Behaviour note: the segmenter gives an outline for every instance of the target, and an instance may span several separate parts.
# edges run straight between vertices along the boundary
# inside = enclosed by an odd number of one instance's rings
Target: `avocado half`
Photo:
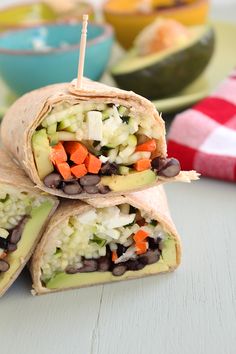
[[[203,71],[211,59],[214,49],[215,38],[213,29],[209,24],[202,26],[195,26],[189,29],[192,33],[190,41],[179,47],[159,53],[143,56],[138,56],[136,48],[131,49],[120,62],[112,68],[111,73],[114,79],[120,88],[127,90],[131,90],[150,99],[158,99],[174,95],[196,79]]]

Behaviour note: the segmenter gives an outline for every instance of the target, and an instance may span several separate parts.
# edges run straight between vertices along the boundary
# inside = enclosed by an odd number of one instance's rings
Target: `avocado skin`
[[[111,73],[120,88],[127,90],[131,90],[150,99],[159,99],[174,95],[196,79],[203,71],[209,62],[212,56],[214,50],[215,38],[213,29],[209,28],[202,36],[191,45],[186,47],[159,60],[157,60],[152,64],[132,72],[123,74]]]

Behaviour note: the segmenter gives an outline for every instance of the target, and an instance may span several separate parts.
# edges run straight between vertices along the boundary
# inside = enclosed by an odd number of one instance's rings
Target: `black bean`
[[[168,160],[166,164],[162,169],[158,171],[158,173],[160,176],[169,177],[174,177],[178,175],[181,169],[180,164],[178,160],[174,158],[170,158],[172,159],[166,159]]]
[[[139,256],[139,261],[145,265],[150,264],[157,263],[160,258],[160,254],[159,250],[149,250],[144,254]]]
[[[64,193],[69,195],[73,195],[80,194],[82,192],[82,188],[78,182],[76,181],[67,183],[66,184],[63,189]]]
[[[158,171],[163,168],[166,164],[167,163],[167,159],[165,158],[160,157],[156,157],[152,160],[151,164],[153,169],[157,170]]]
[[[100,194],[106,194],[110,192],[112,190],[107,186],[105,186],[100,184],[99,183],[98,188]]]
[[[114,175],[118,174],[118,165],[115,163],[106,162],[103,166],[102,166],[100,171],[102,175],[111,175],[115,174]]]
[[[8,244],[8,240],[2,237],[0,237],[0,248],[5,249],[3,250],[7,249]]]
[[[128,270],[135,271],[143,269],[145,266],[145,265],[137,260],[127,260],[129,261],[125,262],[126,266],[127,266]]]
[[[97,260],[93,259],[84,259],[83,263],[83,267],[79,269],[79,272],[92,272],[96,271],[98,267],[98,263]]]
[[[100,257],[98,260],[98,271],[104,272],[109,270],[111,265],[111,261],[110,260],[107,256],[102,256],[104,257]]]
[[[12,243],[8,243],[7,249],[9,252],[13,252],[17,249],[17,245]]]
[[[89,194],[94,194],[99,193],[99,189],[98,186],[84,186],[84,191]]]
[[[69,274],[74,274],[78,273],[80,268],[78,268],[75,266],[68,266],[65,270],[66,273]]]
[[[52,188],[57,188],[62,180],[62,178],[59,174],[55,173],[52,173],[50,174],[44,178],[44,183],[47,187]]]
[[[92,272],[96,271],[98,267],[98,263],[97,260],[89,259],[90,260],[84,259],[83,262],[83,266],[81,267],[72,266],[68,266],[65,271],[68,274],[73,274],[87,272]]]
[[[110,246],[108,245],[106,245],[106,257],[111,260],[112,254],[111,249],[110,251]]]
[[[79,181],[82,186],[92,186],[96,185],[100,182],[101,178],[100,176],[96,175],[88,175],[81,177]]]
[[[118,248],[117,249],[117,253],[118,257],[119,257],[125,253],[127,249],[127,247],[126,247],[121,244],[117,244]]]
[[[0,272],[6,272],[10,267],[9,263],[6,261],[2,259],[0,259]]]
[[[17,244],[20,241],[24,227],[29,218],[28,217],[24,217],[14,229],[13,229],[8,237],[8,241],[13,244]]]
[[[115,265],[112,271],[112,274],[115,276],[121,276],[126,272],[127,268],[128,267],[124,264],[117,264],[119,265]]]
[[[63,190],[66,185],[66,182],[65,181],[61,181],[58,187],[58,189],[59,189]]]
[[[147,242],[148,240],[149,248],[153,250],[158,249],[159,244],[159,240],[157,239],[151,238],[153,237],[148,237]]]

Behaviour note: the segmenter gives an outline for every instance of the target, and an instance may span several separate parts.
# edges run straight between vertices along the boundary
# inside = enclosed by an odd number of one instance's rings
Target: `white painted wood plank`
[[[235,185],[206,180],[190,185],[181,184],[168,186],[168,194],[173,215],[183,239],[184,256],[182,266],[176,273],[104,287],[100,318],[97,330],[96,346],[93,353],[100,354],[111,353],[170,354],[174,353],[185,354],[203,354],[210,353],[235,354],[236,338],[236,261],[235,253],[236,245],[235,231],[236,227],[236,192]]]
[[[17,353],[22,354],[71,354],[76,353],[83,354],[90,353],[93,331],[97,318],[102,287],[91,288],[78,291],[70,291],[62,293],[33,297],[29,292],[31,282],[28,273],[25,272],[4,297],[0,300],[0,312],[1,316],[0,325],[0,337],[1,346],[0,353],[9,354],[13,354]]]

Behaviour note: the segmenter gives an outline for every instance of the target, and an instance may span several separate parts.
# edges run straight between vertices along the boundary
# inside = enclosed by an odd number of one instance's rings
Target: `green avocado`
[[[112,190],[110,191],[119,192],[123,192],[135,189],[153,184],[156,180],[157,178],[156,173],[151,170],[146,170],[144,171],[131,173],[127,175],[119,175],[105,176],[101,178],[101,184],[105,186],[107,186]]]
[[[7,256],[7,260],[11,266],[8,271],[0,274],[0,296],[4,293],[6,289],[10,286],[12,281],[14,280],[14,276],[21,271],[22,264],[22,260],[24,261],[28,260],[27,257],[31,252],[32,249],[35,245],[36,240],[49,215],[52,210],[54,203],[50,200],[46,201],[38,207],[32,209],[31,216],[29,220],[26,224],[20,240],[17,246],[17,250],[11,253]]]
[[[169,268],[167,264],[163,261],[162,256],[158,262],[150,265],[146,265],[143,269],[136,271],[127,271],[121,276],[113,276],[111,272],[98,272],[84,273],[68,274],[64,272],[58,273],[46,283],[46,288],[51,289],[62,289],[75,288],[93,285],[98,284],[123,280],[147,276],[164,272],[168,272]]]
[[[42,180],[48,175],[52,172],[54,171],[54,167],[49,158],[50,153],[51,149],[46,131],[46,129],[42,129],[38,131],[37,131],[33,134],[32,141],[32,145],[34,157],[40,179]]]
[[[176,244],[174,239],[170,238],[169,238],[163,242],[162,255],[162,257],[165,263],[170,267],[176,266]]]
[[[179,47],[144,56],[138,56],[136,48],[131,49],[120,62],[113,67],[111,73],[116,82],[122,89],[131,90],[150,99],[157,99],[173,95],[183,89],[200,75],[207,65],[211,58],[214,50],[214,34],[213,30],[209,25],[192,27],[190,30],[192,34],[191,39]]]

